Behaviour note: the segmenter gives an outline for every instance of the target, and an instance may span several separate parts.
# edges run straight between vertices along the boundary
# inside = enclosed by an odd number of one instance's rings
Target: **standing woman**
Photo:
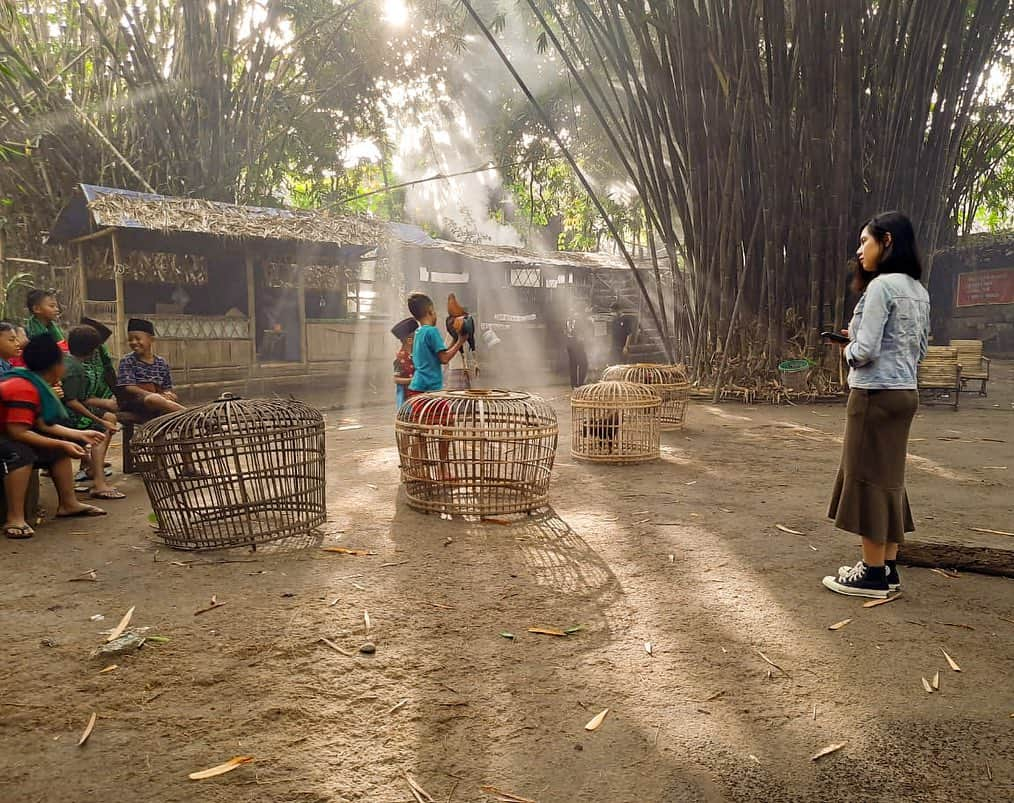
[[[909,430],[918,406],[917,376],[918,364],[927,351],[929,330],[929,295],[920,282],[922,270],[912,224],[906,216],[893,210],[871,218],[862,229],[857,257],[864,271],[875,276],[866,289],[861,317],[853,318],[844,355],[850,367],[847,418],[842,459],[834,489],[829,514],[838,528],[862,537],[862,560],[853,567],[842,567],[836,576],[823,577],[823,585],[836,593],[882,599],[901,587],[896,562],[899,546],[914,526],[905,487],[905,468]]]

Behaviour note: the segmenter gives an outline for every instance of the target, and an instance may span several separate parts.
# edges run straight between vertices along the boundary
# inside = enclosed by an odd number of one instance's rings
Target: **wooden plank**
[[[91,233],[66,241],[69,244],[77,244],[112,235],[116,232],[116,227],[107,227]]]

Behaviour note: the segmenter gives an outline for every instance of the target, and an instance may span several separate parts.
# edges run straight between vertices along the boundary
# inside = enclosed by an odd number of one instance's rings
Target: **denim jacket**
[[[905,274],[886,274],[874,278],[857,305],[849,326],[850,343],[845,350],[845,356],[850,366],[849,387],[864,389],[917,389],[918,362],[926,355],[929,333],[929,295],[921,283]]]

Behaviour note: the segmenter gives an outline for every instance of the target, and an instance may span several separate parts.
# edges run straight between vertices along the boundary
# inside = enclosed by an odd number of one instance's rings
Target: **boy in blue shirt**
[[[443,390],[443,376],[442,367],[453,359],[467,341],[467,336],[462,333],[454,344],[448,348],[436,327],[436,315],[432,299],[420,292],[412,292],[407,299],[409,311],[419,324],[415,332],[412,353],[414,372],[406,393],[407,400],[427,392]],[[452,479],[454,473],[449,460],[449,442],[441,437],[438,447],[439,460],[435,461],[425,456],[425,443],[420,440],[411,449],[414,458],[411,462],[415,466],[407,468],[409,473],[421,471],[425,473],[428,480],[448,481]],[[428,403],[420,398],[421,406],[412,409],[421,424],[447,426],[451,423],[451,414],[448,402],[444,400]]]
[[[447,347],[435,324],[437,319],[433,302],[429,297],[420,292],[413,292],[408,297],[408,309],[420,326],[415,333],[412,356],[415,371],[407,393],[409,398],[420,393],[443,390],[443,376],[442,367],[453,359],[467,341],[467,335],[461,334],[453,346]]]

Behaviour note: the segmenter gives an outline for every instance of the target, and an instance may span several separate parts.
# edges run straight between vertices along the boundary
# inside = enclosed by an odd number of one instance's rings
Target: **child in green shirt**
[[[95,370],[97,352],[101,345],[101,336],[93,326],[81,325],[70,330],[68,341],[70,355],[65,359],[66,372],[63,378],[64,405],[71,414],[71,426],[77,429],[102,431],[106,434],[101,442],[92,446],[85,464],[86,470],[93,483],[90,496],[97,499],[122,499],[125,495],[107,482],[105,475],[105,457],[113,435],[118,431],[115,414],[117,407],[115,400],[103,396],[108,390],[100,370]]]

